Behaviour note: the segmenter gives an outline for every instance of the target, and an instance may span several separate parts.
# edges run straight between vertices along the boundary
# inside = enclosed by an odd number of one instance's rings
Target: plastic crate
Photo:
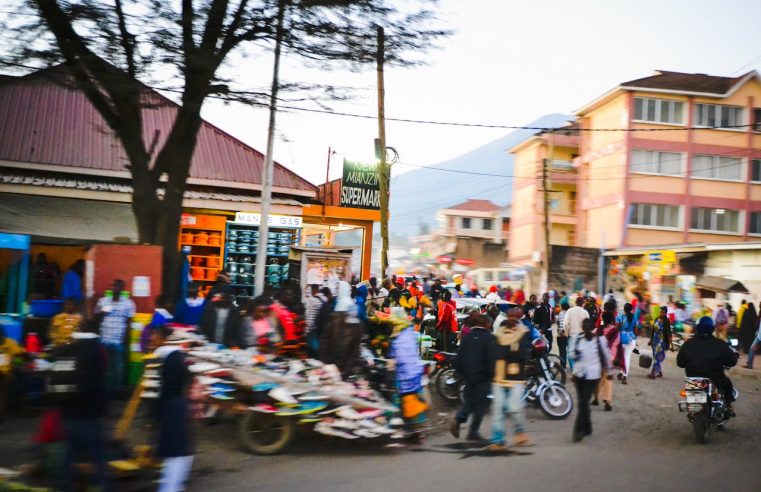
[[[0,325],[3,329],[6,337],[14,340],[18,343],[21,343],[23,332],[23,324],[21,319],[14,316],[0,315]]]
[[[37,317],[50,318],[60,313],[63,308],[63,301],[59,300],[33,300],[30,304],[30,315]]]

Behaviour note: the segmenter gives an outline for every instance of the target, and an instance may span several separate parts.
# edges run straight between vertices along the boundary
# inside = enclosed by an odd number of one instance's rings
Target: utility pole
[[[274,170],[273,152],[276,123],[277,99],[279,88],[279,73],[282,43],[284,32],[283,26],[287,0],[280,0],[278,4],[277,21],[272,82],[269,109],[269,120],[265,161],[262,171],[261,212],[259,235],[255,268],[255,295],[259,296],[263,294],[265,282],[269,228],[268,224],[272,201],[272,193]]]
[[[388,274],[388,226],[389,204],[389,175],[386,160],[385,112],[384,64],[385,54],[385,47],[384,30],[380,25],[377,29],[378,44],[377,61],[378,118],[379,151],[379,181],[380,203],[380,225],[382,246],[381,251],[381,277],[385,278]]]
[[[551,164],[554,157],[554,131],[550,129],[549,136],[549,149],[547,155],[542,162],[542,177],[543,199],[544,225],[544,242],[545,250],[543,274],[543,286],[542,291],[545,292],[549,290],[550,276],[550,268],[552,256],[550,236],[551,230],[550,205],[550,197],[549,193],[550,181],[549,173]]]

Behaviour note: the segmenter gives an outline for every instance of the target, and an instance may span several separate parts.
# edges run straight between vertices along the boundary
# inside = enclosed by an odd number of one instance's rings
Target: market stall
[[[7,266],[3,276],[5,301],[0,307],[4,307],[6,313],[0,314],[0,325],[4,328],[6,336],[21,342],[22,332],[22,325],[19,316],[23,311],[23,305],[26,300],[27,281],[29,274],[29,259],[30,237],[26,235],[0,233],[0,250],[7,261],[4,262]]]

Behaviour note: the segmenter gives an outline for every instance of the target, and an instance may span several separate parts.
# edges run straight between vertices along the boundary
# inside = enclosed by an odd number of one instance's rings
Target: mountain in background
[[[436,210],[457,204],[471,198],[488,199],[502,206],[510,204],[512,200],[512,177],[482,176],[450,171],[460,171],[512,176],[514,169],[514,156],[507,153],[510,148],[533,135],[536,130],[515,130],[504,136],[455,158],[424,168],[418,169],[401,174],[392,178],[390,190],[391,194],[390,207],[390,230],[393,240],[402,240],[406,236],[419,235],[422,227],[428,227],[431,231],[437,227],[435,216]],[[542,117],[526,125],[533,127],[556,127],[564,125],[571,117],[560,114],[550,114]]]

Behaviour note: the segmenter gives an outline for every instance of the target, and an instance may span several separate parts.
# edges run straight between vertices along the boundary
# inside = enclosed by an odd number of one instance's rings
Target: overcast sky
[[[547,113],[569,113],[621,82],[650,75],[656,69],[734,76],[761,67],[761,1],[755,0],[445,0],[441,2],[442,19],[456,34],[442,42],[442,48],[431,53],[429,67],[387,70],[386,80],[386,116],[407,118],[516,125],[525,124]],[[325,115],[291,113],[278,116],[279,139],[276,144],[275,158],[315,183],[324,181],[328,146],[352,159],[372,157],[372,142],[377,132],[376,121]],[[452,128],[390,122],[387,126],[387,143],[398,150],[402,162],[427,166],[454,157],[508,133],[504,130]],[[266,140],[267,111],[210,102],[203,112],[207,119],[263,152]],[[375,72],[311,74],[286,66],[287,77],[305,76],[333,80],[360,88],[356,100],[334,105],[334,109],[366,114],[376,114]],[[256,81],[266,80],[271,70],[271,58],[262,56],[246,62],[246,73],[257,74]],[[337,161],[331,179],[341,175]]]

